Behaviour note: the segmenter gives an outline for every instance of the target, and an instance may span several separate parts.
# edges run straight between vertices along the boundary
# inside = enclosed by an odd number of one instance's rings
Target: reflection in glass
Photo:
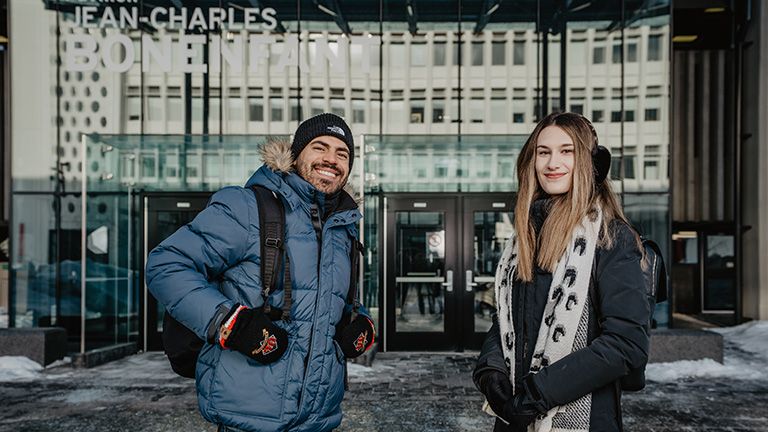
[[[473,282],[477,285],[473,286],[474,294],[474,332],[487,332],[492,323],[491,317],[496,310],[494,283],[495,270],[507,241],[511,235],[513,227],[513,214],[509,212],[474,212],[474,245]]]
[[[396,288],[396,332],[444,332],[444,310],[445,254],[445,215],[439,212],[397,212],[395,219],[396,258],[395,262]]]

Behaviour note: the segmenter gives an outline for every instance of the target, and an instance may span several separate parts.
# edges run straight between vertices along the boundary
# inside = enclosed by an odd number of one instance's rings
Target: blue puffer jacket
[[[254,431],[326,431],[338,427],[342,417],[340,405],[344,392],[344,355],[332,336],[344,310],[350,279],[351,238],[358,238],[357,224],[361,216],[353,199],[343,191],[342,208],[327,217],[322,228],[322,244],[320,248],[310,215],[310,207],[314,202],[323,210],[325,196],[295,173],[290,173],[290,147],[285,143],[272,143],[270,151],[263,152],[266,163],[247,181],[246,188],[228,187],[216,192],[207,207],[190,223],[169,237],[149,254],[146,271],[148,288],[172,316],[208,341],[197,359],[196,378],[200,411],[205,419],[213,423]],[[270,365],[261,365],[239,352],[221,349],[215,341],[223,316],[237,302],[252,307],[261,307],[260,250],[258,211],[254,192],[247,188],[256,183],[275,191],[285,204],[286,222],[286,250],[290,258],[293,302],[290,322],[275,322],[289,332],[290,344],[280,360]],[[270,297],[271,306],[283,307],[283,291],[281,285]]]

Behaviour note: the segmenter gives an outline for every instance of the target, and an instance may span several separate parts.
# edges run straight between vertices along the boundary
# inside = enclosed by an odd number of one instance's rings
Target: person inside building
[[[207,420],[220,426],[218,431],[327,431],[338,427],[342,418],[341,405],[345,384],[345,359],[363,354],[374,342],[374,325],[365,309],[348,301],[354,280],[352,269],[361,214],[353,197],[343,189],[349,178],[354,156],[353,136],[345,120],[333,114],[323,113],[301,122],[291,142],[271,141],[262,147],[263,164],[242,187],[226,187],[214,194],[203,212],[152,250],[147,259],[146,278],[149,290],[164,305],[168,313],[206,342],[198,357],[195,371],[200,413]],[[260,275],[262,237],[254,185],[261,185],[281,200],[284,208],[284,243],[275,245],[285,251],[283,265],[290,276],[272,292],[264,291]],[[290,319],[274,311],[285,312],[287,307]]]
[[[608,178],[611,154],[599,144],[595,129],[587,119],[576,113],[553,113],[539,122],[523,147],[517,162],[519,187],[514,220],[515,232],[507,243],[496,272],[496,316],[482,348],[473,377],[475,384],[487,400],[485,408],[497,416],[494,431],[621,431],[620,380],[632,369],[644,367],[648,358],[649,337],[646,327],[650,314],[641,266],[642,244],[624,215]]]

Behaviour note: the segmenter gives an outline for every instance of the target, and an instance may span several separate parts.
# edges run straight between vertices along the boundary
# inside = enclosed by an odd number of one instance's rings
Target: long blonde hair
[[[610,247],[613,243],[613,236],[608,227],[615,218],[628,223],[614,192],[608,178],[598,184],[595,178],[592,154],[597,145],[597,136],[591,123],[578,113],[551,113],[538,123],[523,147],[517,161],[517,172],[519,188],[515,210],[515,229],[518,241],[518,264],[516,272],[517,278],[526,281],[533,281],[534,259],[538,266],[553,273],[557,263],[564,253],[574,229],[590,211],[599,205],[603,212],[603,216],[599,247]],[[548,214],[537,240],[530,215],[532,205],[535,200],[546,195],[538,182],[535,167],[536,146],[541,131],[548,126],[558,126],[574,141],[574,165],[570,190],[564,194],[552,196]]]

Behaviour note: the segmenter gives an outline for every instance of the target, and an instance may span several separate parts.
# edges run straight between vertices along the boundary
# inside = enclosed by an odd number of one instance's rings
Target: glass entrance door
[[[385,342],[391,350],[451,350],[459,332],[456,305],[458,289],[458,261],[457,246],[459,241],[457,227],[456,200],[452,198],[428,198],[414,197],[410,198],[385,199],[386,214],[385,221],[386,226],[385,275],[387,312],[385,318],[386,334],[392,336]]]
[[[494,279],[495,269],[506,240],[512,232],[511,194],[445,197],[393,196],[385,198],[385,251],[384,274],[386,311],[384,321],[385,333],[384,342],[386,350],[453,350],[478,349],[491,323],[491,317],[495,310]]]
[[[162,195],[148,195],[144,197],[145,215],[145,253],[147,254],[155,247],[181,227],[191,221],[206,206],[210,193],[188,193],[186,194]],[[144,342],[146,350],[162,350],[162,324],[165,311],[163,305],[158,302],[144,285],[143,296],[147,300],[143,302],[145,323],[144,327]]]
[[[464,197],[462,201],[463,215],[463,242],[464,296],[462,316],[467,318],[462,339],[465,349],[479,349],[492,323],[491,317],[496,311],[496,304],[494,284],[496,267],[506,244],[507,239],[511,236],[514,222],[513,213],[513,199],[511,194],[473,197]]]

